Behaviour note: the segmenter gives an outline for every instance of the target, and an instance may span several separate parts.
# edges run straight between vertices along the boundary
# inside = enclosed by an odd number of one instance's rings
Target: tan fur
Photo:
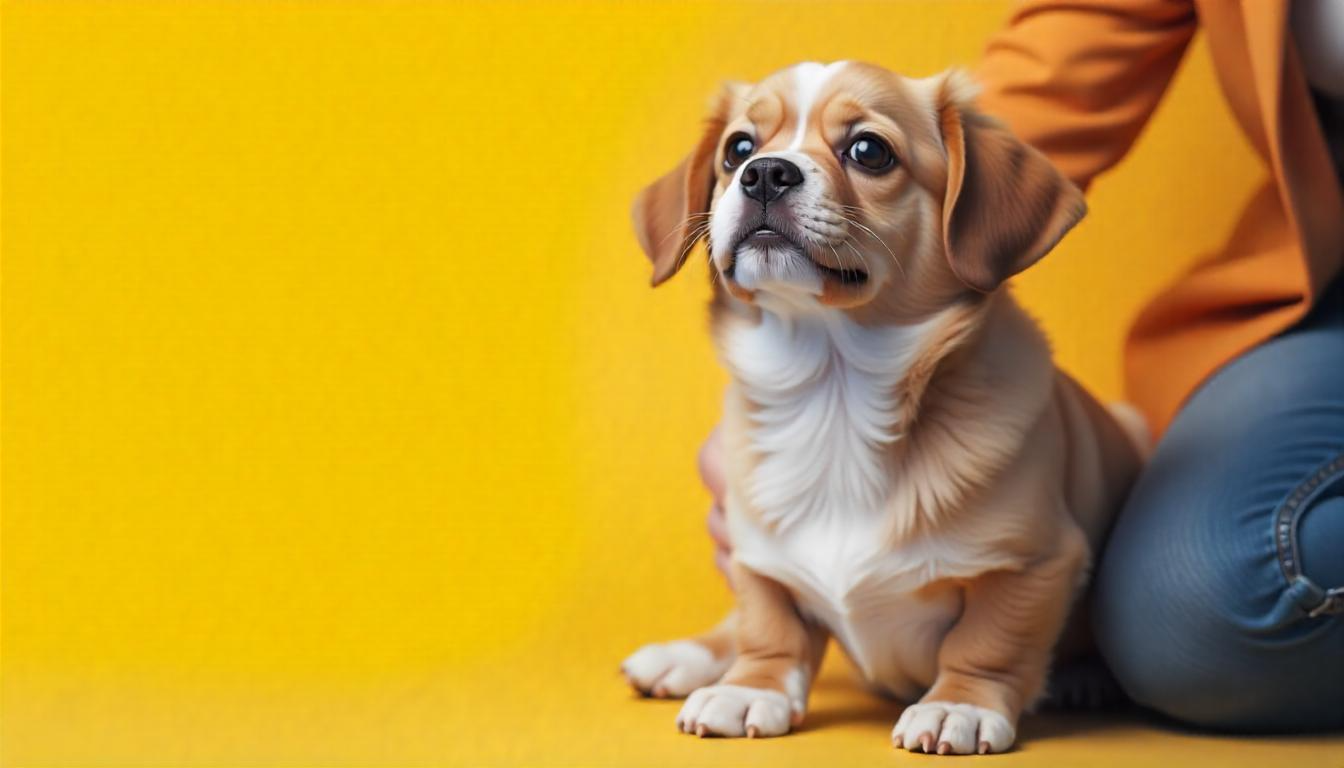
[[[870,65],[849,64],[827,83],[811,109],[803,151],[827,176],[835,203],[856,214],[869,232],[849,235],[869,279],[859,286],[826,279],[819,300],[861,327],[881,328],[933,322],[898,383],[893,430],[902,437],[881,447],[890,489],[882,508],[892,551],[917,540],[992,542],[983,571],[970,578],[936,579],[921,588],[932,598],[959,600],[960,614],[942,636],[929,670],[911,670],[911,679],[928,678],[921,701],[973,705],[999,713],[1012,725],[1041,692],[1052,652],[1096,550],[1140,465],[1136,445],[1111,415],[1051,363],[1048,345],[1040,330],[1000,284],[1044,255],[1085,212],[1081,194],[1040,156],[972,106],[973,89],[961,74],[915,82]],[[790,589],[736,562],[732,570],[740,613],[732,630],[737,656],[719,683],[796,696],[799,678],[809,684],[825,644],[826,629],[804,618]],[[665,215],[654,210],[677,182],[661,181],[641,198],[637,224],[655,265],[655,283],[673,273],[682,261],[647,245],[674,221],[707,213],[732,179],[722,167],[722,140],[747,125],[756,133],[760,153],[785,146],[800,119],[786,75],[775,75],[734,99],[719,99],[709,130],[693,155],[715,179],[705,198],[676,194],[686,204]],[[759,462],[750,433],[755,404],[735,385],[727,396],[723,433],[729,502],[745,518],[766,525],[743,491]],[[859,122],[893,146],[901,165],[883,176],[857,174],[835,158],[847,128]],[[713,307],[713,331],[721,348],[733,331],[761,322],[755,296],[718,276]],[[896,745],[934,751],[939,733],[906,734]],[[701,640],[723,659],[729,624]],[[816,263],[837,269],[838,248],[808,254]],[[725,273],[735,255],[712,253],[715,271]],[[703,178],[683,166],[673,178]]]

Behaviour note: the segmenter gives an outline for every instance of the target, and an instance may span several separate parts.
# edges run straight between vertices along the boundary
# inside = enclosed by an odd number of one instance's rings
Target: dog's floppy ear
[[[698,239],[704,235],[706,222],[701,214],[708,213],[715,177],[713,165],[721,136],[734,103],[749,87],[739,83],[727,83],[711,101],[710,110],[702,135],[692,152],[675,168],[648,186],[637,196],[632,209],[632,217],[640,245],[653,264],[652,285],[656,286],[668,279],[680,269]]]
[[[1042,257],[1087,213],[1082,191],[1062,176],[1046,157],[1014,136],[1005,126],[973,109],[976,86],[964,72],[955,69],[944,75],[938,93],[939,125],[949,164],[943,214],[943,239],[947,259],[958,278],[977,291],[989,292]]]

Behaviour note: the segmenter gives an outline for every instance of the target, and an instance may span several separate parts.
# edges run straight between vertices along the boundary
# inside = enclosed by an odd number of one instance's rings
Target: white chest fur
[[[896,432],[899,383],[940,319],[905,327],[865,328],[836,311],[819,308],[805,312],[763,312],[760,324],[736,326],[726,337],[722,355],[733,374],[739,395],[751,404],[744,440],[754,455],[754,467],[742,487],[729,489],[727,508],[736,557],[743,564],[782,583],[792,591],[801,611],[829,627],[870,681],[906,698],[931,683],[938,643],[961,609],[959,591],[930,585],[937,580],[981,570],[953,542],[924,539],[893,545],[890,532],[892,494],[898,482],[885,462],[885,448],[901,437]],[[759,522],[742,513],[744,503],[756,512]]]
[[[900,437],[895,432],[897,386],[935,320],[912,326],[867,328],[854,323],[837,311],[818,307],[809,311],[763,312],[759,325],[736,327],[726,341],[724,356],[744,397],[754,405],[749,441],[758,459],[745,493],[768,525],[785,530],[803,521],[842,515],[847,520],[878,515],[889,487],[882,461],[882,448]]]

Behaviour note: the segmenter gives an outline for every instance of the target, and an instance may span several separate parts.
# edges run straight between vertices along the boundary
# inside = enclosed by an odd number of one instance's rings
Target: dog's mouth
[[[841,268],[831,267],[821,263],[814,259],[810,259],[814,267],[825,277],[836,281],[847,286],[860,286],[866,284],[868,277],[868,273],[860,269],[852,268]]]
[[[790,247],[799,251],[803,250],[802,246],[785,234],[767,226],[759,226],[746,234],[737,245],[737,250],[746,247],[753,247],[765,249],[772,247]]]
[[[737,254],[744,248],[756,249],[768,257],[772,250],[779,251],[786,255],[804,258],[822,277],[845,286],[860,286],[865,284],[870,276],[863,269],[828,265],[812,255],[809,249],[785,232],[763,225],[746,233],[733,248],[733,259],[723,274],[730,279],[734,279],[734,271],[737,265]]]

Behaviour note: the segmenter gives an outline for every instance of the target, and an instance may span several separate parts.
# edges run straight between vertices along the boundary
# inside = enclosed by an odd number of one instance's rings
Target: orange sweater
[[[1248,206],[1227,245],[1155,298],[1136,319],[1125,348],[1126,395],[1144,411],[1157,434],[1164,430],[1190,392],[1222,364],[1301,319],[1344,262],[1344,199],[1287,26],[1287,1],[1254,0],[1029,0],[1019,4],[1006,28],[991,40],[979,71],[985,87],[980,104],[1045,153],[1081,187],[1120,160],[1154,110],[1196,29],[1205,31],[1224,94],[1234,115],[1269,169],[1269,177]]]

